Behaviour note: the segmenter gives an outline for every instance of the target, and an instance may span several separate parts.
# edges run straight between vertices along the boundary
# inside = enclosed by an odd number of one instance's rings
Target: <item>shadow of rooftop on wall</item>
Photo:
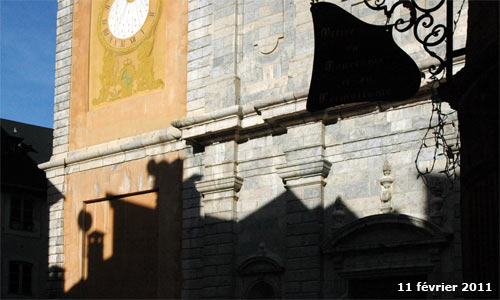
[[[455,262],[453,257],[447,257],[455,235],[428,221],[394,211],[360,218],[348,208],[348,201],[339,196],[335,203],[323,209],[320,205],[309,209],[292,190],[287,190],[251,213],[234,215],[244,217],[231,219],[223,215],[200,213],[201,203],[184,216],[183,251],[183,298],[206,298],[217,297],[250,298],[254,297],[265,298],[346,298],[408,299],[428,297],[426,292],[398,292],[398,279],[412,284],[423,280],[436,283],[441,280],[452,283],[456,282],[452,275],[443,279],[441,264],[449,265]],[[362,293],[351,288],[361,281],[367,286]],[[204,206],[212,206],[199,196]],[[384,290],[379,285],[385,282]],[[263,287],[259,293],[257,287]]]
[[[193,176],[183,182],[172,169],[182,170],[182,160],[171,163],[150,160],[147,172],[154,177],[153,190],[146,193],[118,195],[108,193],[104,199],[87,202],[79,215],[78,223],[82,231],[83,259],[82,278],[65,293],[65,298],[162,298],[167,294],[177,298],[193,298],[218,297],[228,293],[237,298],[291,298],[295,297],[310,298],[315,294],[327,298],[415,298],[428,297],[426,293],[399,293],[397,284],[401,279],[409,283],[425,280],[429,282],[450,281],[441,277],[441,265],[452,263],[446,255],[454,235],[429,221],[402,214],[396,211],[359,218],[349,207],[349,200],[338,196],[334,203],[325,208],[319,206],[308,208],[292,190],[286,190],[259,208],[238,218],[216,217],[201,211],[201,207],[209,205],[195,188],[200,176]],[[165,185],[185,193],[192,189],[191,197],[182,204],[170,189],[162,189]],[[109,223],[104,225],[102,215],[107,211]],[[62,273],[62,269],[53,269],[51,273]],[[362,284],[363,290],[353,288]],[[178,183],[171,184],[177,177]]]

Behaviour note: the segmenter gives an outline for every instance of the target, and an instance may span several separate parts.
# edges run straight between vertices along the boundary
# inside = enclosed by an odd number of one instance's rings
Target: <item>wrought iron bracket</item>
[[[410,16],[408,20],[402,17],[395,20],[394,24],[389,24],[396,30],[400,32],[405,32],[412,29],[415,38],[429,55],[437,60],[439,64],[434,64],[429,67],[429,72],[434,79],[437,79],[439,75],[446,71],[446,76],[448,83],[452,78],[453,52],[453,0],[441,0],[432,7],[426,8],[419,5],[416,0],[398,0],[389,7],[385,0],[378,0],[372,1],[368,0],[364,0],[365,5],[373,10],[383,11],[387,18],[388,22],[397,8],[402,7],[410,10]],[[447,16],[446,25],[442,24],[436,23],[433,14],[441,8],[446,3],[447,7]],[[446,41],[446,55],[444,58],[430,48],[439,45]],[[431,31],[423,35],[421,29],[428,29]]]
[[[433,85],[446,75],[446,84],[451,86],[453,74],[453,57],[461,55],[463,51],[453,51],[453,34],[454,30],[453,9],[453,0],[439,0],[434,6],[427,8],[421,6],[416,2],[419,0],[398,0],[390,5],[386,4],[386,0],[363,0],[366,6],[373,10],[379,11],[383,11],[387,19],[387,25],[400,32],[405,32],[413,29],[413,34],[415,38],[423,47],[426,52],[439,62],[430,66],[429,71]],[[448,116],[456,112],[446,113],[441,112],[441,104],[433,87],[433,112],[429,121],[429,126],[420,146],[415,163],[418,174],[417,178],[421,176],[425,184],[428,185],[426,176],[432,173],[438,156],[443,155],[446,159],[446,165],[444,170],[442,171],[451,182],[451,188],[457,176],[457,169],[460,165],[460,139],[458,135],[454,145],[446,141],[444,133],[444,127],[449,123]],[[434,158],[430,171],[427,167],[425,171],[420,170],[418,165],[420,154],[423,149],[428,147],[425,142],[429,134],[434,136]],[[410,12],[409,18],[398,17],[392,24],[388,24],[397,7],[407,8]],[[435,22],[434,14],[446,4],[446,24],[442,24]],[[440,55],[430,48],[438,46],[443,43],[446,43],[446,52],[444,57]],[[433,126],[433,121],[434,113],[436,113],[438,124]],[[453,120],[450,124],[455,127]]]

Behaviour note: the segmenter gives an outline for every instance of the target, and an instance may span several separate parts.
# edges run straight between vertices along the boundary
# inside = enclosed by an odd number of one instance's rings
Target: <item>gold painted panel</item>
[[[68,150],[72,151],[86,147],[168,127],[171,121],[185,117],[186,111],[187,73],[187,48],[188,0],[161,1],[160,14],[154,33],[153,47],[143,47],[147,41],[140,43],[142,48],[138,47],[127,53],[111,54],[118,58],[118,66],[114,66],[117,74],[121,69],[123,76],[125,59],[129,58],[135,68],[127,72],[138,72],[139,53],[144,53],[142,68],[152,70],[149,74],[153,74],[147,82],[163,81],[163,87],[143,89],[129,96],[93,105],[92,99],[98,98],[101,87],[101,75],[104,65],[105,48],[99,38],[96,21],[99,5],[106,2],[105,0],[80,0],[74,3],[73,14],[73,24],[70,113],[69,140]],[[120,89],[117,83],[115,88]]]
[[[144,23],[136,33],[125,38],[118,38],[113,35],[108,21],[114,0],[92,1],[89,71],[89,111],[119,100],[125,100],[140,96],[144,96],[152,91],[164,88],[165,68],[165,61],[162,57],[160,46],[164,41],[165,34],[163,32],[166,26],[160,26],[165,22],[159,22],[165,17],[161,12],[162,0],[149,0],[149,9],[147,17]]]

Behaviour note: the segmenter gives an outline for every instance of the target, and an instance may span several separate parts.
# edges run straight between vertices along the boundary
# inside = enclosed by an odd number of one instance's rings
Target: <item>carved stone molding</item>
[[[380,209],[381,213],[391,213],[393,209],[391,201],[392,197],[392,185],[394,181],[393,177],[391,175],[392,169],[388,161],[386,160],[383,165],[383,175],[380,179],[380,183],[382,190],[381,189],[380,200],[381,200],[380,205]]]
[[[344,205],[341,200],[343,198],[339,195],[336,200],[333,207],[334,208],[331,217],[332,215],[333,222],[331,230],[332,232],[341,227],[345,224],[344,223],[346,215],[346,210],[345,205]]]
[[[278,175],[282,178],[285,185],[289,187],[319,183],[325,185],[324,179],[327,177],[330,170],[332,164],[325,159],[316,157],[311,158],[307,158],[295,161],[284,166],[276,167]]]
[[[436,180],[430,180],[429,183],[430,196],[429,203],[429,208],[431,220],[436,224],[442,226],[445,221],[445,215],[443,212],[443,207],[445,203],[445,196],[443,184],[440,180],[434,179]]]
[[[434,224],[422,219],[408,215],[385,214],[383,215],[373,215],[359,219],[354,222],[345,225],[339,229],[332,235],[332,239],[323,245],[323,253],[336,254],[343,252],[351,252],[370,251],[374,249],[382,247],[387,248],[396,248],[409,245],[423,245],[448,243],[452,235]],[[359,237],[363,236],[364,242],[360,242]],[[373,232],[379,232],[380,236],[375,236]],[[351,240],[351,237],[358,237]],[[393,230],[392,234],[389,229]]]
[[[422,219],[406,215],[382,214],[366,217],[345,225],[334,232],[331,239],[323,245],[323,252],[333,259],[334,269],[342,278],[356,277],[360,275],[376,274],[413,271],[422,273],[439,272],[439,265],[442,258],[442,249],[450,244],[452,236],[435,225]]]
[[[224,192],[228,191],[237,193],[239,191],[243,183],[243,179],[237,176],[226,177],[217,179],[201,181],[195,184],[198,191],[203,194],[204,197],[209,194]]]
[[[237,273],[243,275],[252,275],[262,273],[278,273],[283,271],[284,269],[282,261],[279,255],[272,252],[266,248],[265,244],[261,242],[258,249],[257,253],[246,257],[239,262],[237,269]]]
[[[238,291],[240,297],[246,299],[250,296],[252,296],[250,291],[260,286],[256,284],[264,283],[271,287],[274,297],[281,298],[282,291],[284,267],[280,256],[266,249],[264,243],[260,243],[258,252],[250,256],[246,257],[237,264],[236,272],[238,275]]]

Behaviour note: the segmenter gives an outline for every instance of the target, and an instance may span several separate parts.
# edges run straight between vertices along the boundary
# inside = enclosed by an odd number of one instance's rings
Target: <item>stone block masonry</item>
[[[317,298],[337,298],[347,295],[349,279],[376,273],[377,260],[386,255],[405,268],[412,268],[414,263],[436,280],[455,280],[454,274],[460,271],[460,242],[456,233],[459,222],[457,189],[445,196],[442,223],[437,225],[430,217],[433,213],[428,200],[435,196],[415,176],[415,158],[430,116],[430,92],[424,86],[417,98],[395,103],[375,103],[347,105],[312,114],[305,110],[313,63],[314,37],[309,0],[188,0],[187,118],[171,123],[176,127],[68,152],[71,67],[72,0],[59,1],[57,40],[54,133],[54,156],[46,169],[51,185],[49,192],[50,213],[49,260],[52,295],[61,295],[64,263],[64,209],[65,175],[138,160],[174,151],[184,151],[182,193],[182,229],[181,246],[182,298],[244,298],[248,297]],[[407,251],[409,259],[405,259],[400,244],[387,244],[386,248],[367,244],[361,228],[358,236],[349,236],[350,227],[374,219],[390,220],[399,216],[431,228],[454,233],[452,244],[439,239],[441,250],[426,248],[418,253]],[[368,21],[378,22],[384,18],[362,9],[356,1],[332,1]],[[396,40],[425,66],[419,49],[405,37],[397,36]],[[367,223],[368,236],[385,237],[376,227],[377,222]],[[422,154],[421,165],[429,165],[434,157],[431,149]],[[381,213],[381,199],[390,199],[392,213]],[[392,182],[382,198],[381,178]],[[446,136],[454,138],[457,132],[447,125]],[[385,160],[390,166],[390,176],[383,173]],[[436,165],[440,171],[443,166],[443,160],[438,158]],[[375,248],[378,255],[370,256],[369,247]],[[384,270],[398,277],[397,269]],[[340,245],[340,249],[326,249],[331,245]],[[462,26],[460,22],[456,32],[464,32]],[[325,255],[332,250],[336,255]]]
[[[62,0],[58,2],[56,47],[55,80],[54,117],[54,142],[53,155],[61,154],[68,151],[69,102],[70,98],[71,74],[72,29],[73,15],[73,0]]]
[[[56,39],[55,83],[54,110],[54,121],[53,158],[60,157],[64,155],[68,150],[69,124],[69,110],[71,78],[72,25],[73,21],[73,6],[74,0],[59,0],[58,5]],[[48,198],[49,212],[48,256],[48,274],[47,295],[50,298],[61,297],[63,294],[64,276],[64,188],[64,166],[47,170],[47,177],[49,181]]]

